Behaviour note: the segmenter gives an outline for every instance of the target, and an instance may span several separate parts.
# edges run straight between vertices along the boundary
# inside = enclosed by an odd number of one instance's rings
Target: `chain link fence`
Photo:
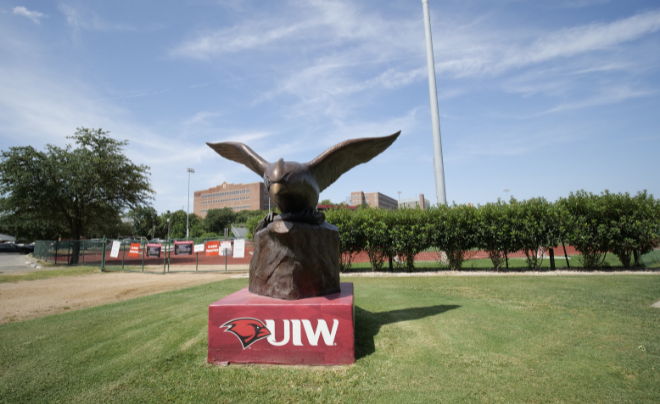
[[[243,239],[227,238],[197,239],[174,239],[154,241],[123,239],[125,240],[105,239],[56,241],[52,240],[40,240],[35,242],[34,257],[54,264],[99,266],[102,270],[116,270],[155,273],[182,272],[199,272],[247,270],[253,251],[253,244]]]

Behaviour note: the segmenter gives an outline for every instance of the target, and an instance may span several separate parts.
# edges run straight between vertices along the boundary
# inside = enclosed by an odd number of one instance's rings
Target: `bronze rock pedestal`
[[[327,295],[340,292],[339,273],[339,233],[336,227],[324,221],[321,225],[286,221],[277,216],[274,221],[254,235],[254,250],[249,270],[249,292],[259,295],[288,300],[294,300]]]

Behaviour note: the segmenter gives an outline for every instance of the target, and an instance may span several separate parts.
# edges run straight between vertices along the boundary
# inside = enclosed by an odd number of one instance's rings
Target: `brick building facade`
[[[418,198],[410,198],[401,200],[399,206],[402,208],[420,208],[424,210],[429,208],[431,205],[429,200],[424,197],[424,194],[420,194]]]
[[[260,182],[245,184],[230,184],[226,182],[215,187],[194,192],[194,207],[193,212],[204,219],[206,212],[211,209],[221,209],[227,207],[235,211],[248,210],[268,210],[269,206],[269,198],[264,183]]]
[[[374,208],[377,207],[383,209],[395,210],[398,206],[398,202],[394,199],[379,192],[365,193],[361,191],[351,192],[350,203],[351,206],[359,206],[363,203],[367,203],[370,207]]]

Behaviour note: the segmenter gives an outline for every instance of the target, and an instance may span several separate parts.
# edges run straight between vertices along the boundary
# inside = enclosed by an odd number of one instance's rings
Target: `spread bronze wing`
[[[317,182],[319,187],[319,192],[321,192],[337,180],[340,176],[359,164],[366,163],[387,149],[400,135],[400,131],[389,136],[374,138],[364,138],[347,140],[330,148],[306,165]]]
[[[234,142],[210,143],[206,144],[213,149],[224,158],[243,164],[262,178],[267,167],[268,167],[269,163],[257,154],[245,144]]]

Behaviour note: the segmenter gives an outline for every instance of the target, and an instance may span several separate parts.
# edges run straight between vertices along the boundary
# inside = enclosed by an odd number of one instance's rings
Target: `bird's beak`
[[[258,333],[256,337],[261,337],[271,335],[271,334],[267,328],[261,328]]]
[[[270,187],[270,190],[273,195],[277,195],[284,191],[284,187],[281,185],[283,184],[276,183],[272,183]]]

